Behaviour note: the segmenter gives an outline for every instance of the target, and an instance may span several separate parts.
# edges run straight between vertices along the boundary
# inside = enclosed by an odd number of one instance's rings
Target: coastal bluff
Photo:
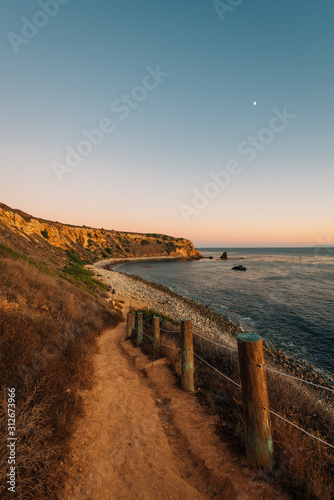
[[[151,257],[197,259],[202,256],[190,240],[158,233],[140,233],[119,231],[111,229],[97,228],[86,226],[76,226],[34,217],[28,214],[0,203],[0,244],[7,246],[32,257],[40,259],[49,263],[58,264],[64,259],[64,251],[75,251],[83,258],[90,261],[114,258]]]

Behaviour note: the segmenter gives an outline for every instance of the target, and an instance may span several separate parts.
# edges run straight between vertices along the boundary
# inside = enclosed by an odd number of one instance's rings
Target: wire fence
[[[170,346],[170,345],[159,342],[159,346],[164,346],[170,349],[173,349],[179,351],[181,350],[181,348],[173,347],[175,346]],[[143,331],[143,335],[147,336],[145,337],[152,339],[150,340],[154,340],[153,337],[152,337],[148,335]]]
[[[241,388],[241,385],[237,383],[227,376],[214,367],[202,358],[195,352],[193,350],[193,354],[204,363],[216,372],[222,376],[233,384],[240,388]]]
[[[220,343],[215,342],[208,338],[203,336],[198,333],[194,331],[192,331],[193,334],[221,348],[226,349],[228,350],[237,352],[238,350],[234,348],[230,347]]]
[[[267,366],[263,365],[260,366],[264,367],[267,370],[281,375],[298,381],[301,382],[314,386],[323,390],[326,390],[331,392],[334,393],[334,390],[325,386],[320,385],[306,380],[299,377],[293,376],[289,374],[279,371]]]
[[[163,329],[160,325],[160,331],[163,331],[164,333],[179,334],[181,333],[181,330],[167,330]],[[150,325],[146,323],[143,320],[143,325],[144,325],[150,328],[154,328],[154,325]]]
[[[287,423],[317,441],[333,449],[334,449],[333,445],[310,433],[289,420],[266,407],[262,407],[271,414]],[[281,376],[296,380],[296,381],[305,383],[323,390],[334,392],[334,390],[325,386],[308,381],[299,377],[293,376],[288,374],[264,365],[257,365],[258,367],[262,367],[269,371],[279,374]],[[216,368],[207,361],[201,357],[198,353],[193,350],[193,355],[202,362],[225,379],[237,387],[242,390],[242,386]],[[211,344],[215,345],[220,348],[236,352],[239,350],[212,340],[204,336],[193,330],[191,331],[194,335]],[[173,350],[181,351],[181,347],[176,347],[163,343],[159,341],[159,346],[163,346]],[[166,330],[160,327],[160,330],[169,334],[180,334],[182,331]],[[153,342],[154,338],[147,334],[143,329],[143,334]],[[143,321],[143,326],[153,329],[155,325],[150,325],[144,322]]]
[[[287,419],[278,414],[271,410],[265,407],[262,407],[270,413],[281,419],[289,424],[294,427],[301,431],[307,435],[320,442],[324,444],[329,447],[333,448],[334,450],[334,446],[317,437],[303,429]]]

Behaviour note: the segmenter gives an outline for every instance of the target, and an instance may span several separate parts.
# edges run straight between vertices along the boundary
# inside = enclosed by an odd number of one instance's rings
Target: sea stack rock
[[[235,266],[231,269],[233,270],[240,271],[246,271],[246,267],[245,267],[241,265],[237,265],[239,266]]]
[[[221,256],[220,258],[223,260],[227,260],[228,258],[227,251],[225,251]]]

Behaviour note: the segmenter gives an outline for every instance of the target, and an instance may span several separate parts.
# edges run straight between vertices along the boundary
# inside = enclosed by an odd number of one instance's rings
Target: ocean
[[[213,260],[205,259],[195,261],[149,262],[119,264],[115,270],[133,274],[168,287],[179,294],[190,298],[213,309],[219,314],[228,318],[245,331],[259,333],[271,346],[281,349],[296,360],[313,365],[316,371],[334,377],[334,248],[326,247],[308,248],[200,248],[201,255],[208,257],[213,256]],[[232,270],[232,266],[241,264],[247,268],[246,272]],[[216,260],[226,250],[230,260]]]

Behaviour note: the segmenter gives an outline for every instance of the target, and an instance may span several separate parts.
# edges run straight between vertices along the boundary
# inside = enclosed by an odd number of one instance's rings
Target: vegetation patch
[[[63,268],[60,273],[62,275],[65,277],[71,277],[75,278],[75,280],[80,282],[84,284],[89,290],[94,291],[101,289],[107,290],[107,285],[104,283],[94,278],[94,272],[86,269],[80,264],[73,262]]]
[[[171,241],[169,241],[166,246],[170,251],[175,251],[176,249],[176,248],[175,244]]]
[[[46,264],[38,262],[35,260],[27,256],[16,251],[11,248],[4,245],[0,245],[0,256],[9,256],[15,259],[23,261],[39,270],[44,273],[53,276],[57,276],[57,272],[54,270],[49,268]]]
[[[93,369],[92,356],[96,349],[96,339],[103,329],[116,325],[122,317],[105,299],[96,299],[63,280],[57,279],[42,272],[31,259],[5,247],[0,248],[0,349],[1,353],[0,374],[1,385],[0,420],[0,438],[2,443],[6,443],[8,416],[5,396],[9,387],[15,387],[18,426],[17,457],[16,467],[19,472],[19,489],[15,498],[40,500],[61,498],[59,488],[66,478],[66,463],[69,453],[69,442],[73,432],[75,421],[82,411],[80,391],[90,387]],[[3,445],[0,449],[0,498],[7,499],[8,450]],[[75,254],[69,257],[75,266],[79,265]]]
[[[50,238],[49,237],[47,229],[45,227],[45,229],[41,231],[42,236],[46,239]]]
[[[143,309],[138,309],[137,312],[142,312],[143,314],[143,321],[149,325],[153,325],[153,318],[155,317],[159,317],[161,322],[162,321],[167,322],[173,325],[178,325],[179,323],[172,318],[166,315],[151,308],[141,308]]]

